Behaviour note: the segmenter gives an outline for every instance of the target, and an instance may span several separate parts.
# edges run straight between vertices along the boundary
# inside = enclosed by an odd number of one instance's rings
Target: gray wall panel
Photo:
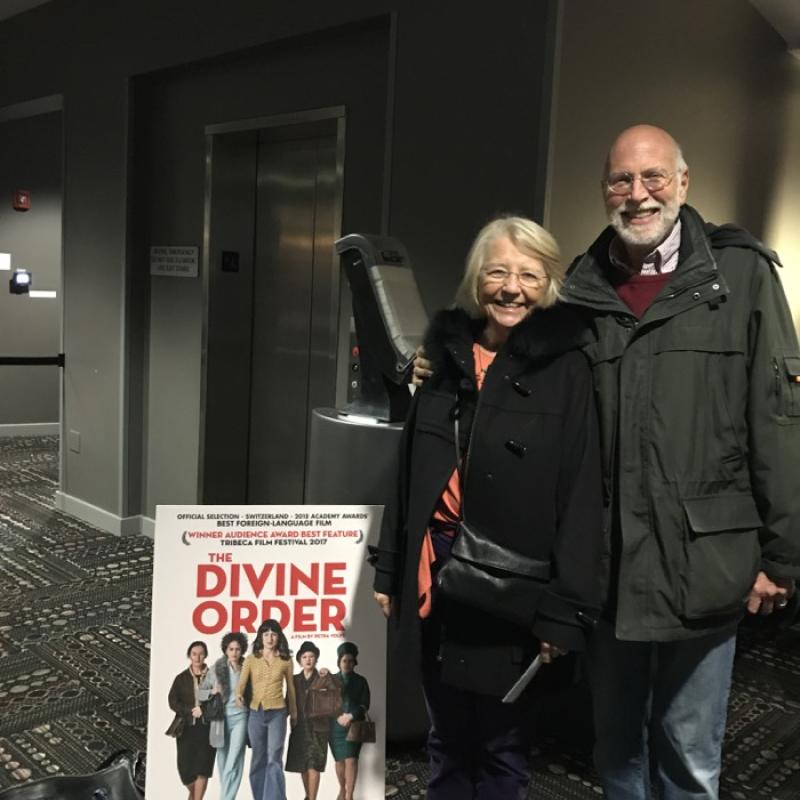
[[[64,100],[65,154],[63,264],[64,284],[64,346],[67,359],[64,390],[64,429],[81,433],[81,453],[65,450],[62,491],[93,505],[119,513],[125,472],[122,458],[125,436],[123,382],[124,358],[127,159],[127,85],[100,71],[93,79],[90,93],[75,92]],[[119,131],[120,135],[108,135],[108,129]]]
[[[398,14],[397,68],[391,192],[391,234],[404,242],[409,252],[425,304],[430,312],[450,303],[461,275],[468,247],[480,227],[498,212],[519,212],[540,220],[543,206],[544,173],[539,160],[540,125],[548,110],[544,108],[548,22],[548,3],[542,0],[524,3],[500,3],[468,14],[462,5],[456,14],[452,3],[411,3]]]

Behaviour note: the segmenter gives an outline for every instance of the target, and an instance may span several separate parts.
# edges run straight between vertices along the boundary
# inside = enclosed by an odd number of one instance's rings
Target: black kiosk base
[[[397,454],[403,423],[388,423],[348,416],[329,408],[319,408],[312,411],[305,504],[337,504],[386,505],[397,482]],[[387,740],[393,743],[421,743],[427,732],[428,720],[421,687],[408,687],[408,676],[419,673],[403,660],[404,648],[396,641],[390,626],[388,639],[387,712]],[[381,614],[376,604],[373,613]],[[372,603],[371,597],[364,600]]]

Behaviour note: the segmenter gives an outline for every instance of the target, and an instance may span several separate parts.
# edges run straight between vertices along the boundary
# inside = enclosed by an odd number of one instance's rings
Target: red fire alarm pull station
[[[30,192],[27,190],[17,190],[14,192],[13,205],[14,210],[24,212],[30,210],[30,205],[31,201]]]

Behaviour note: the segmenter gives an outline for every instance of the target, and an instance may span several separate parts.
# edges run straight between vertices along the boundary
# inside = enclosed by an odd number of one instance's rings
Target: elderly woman
[[[178,771],[182,782],[188,790],[188,800],[202,800],[207,788],[208,780],[213,774],[215,752],[209,741],[209,726],[203,718],[201,703],[209,698],[211,685],[205,660],[208,654],[207,646],[202,640],[190,643],[187,652],[190,666],[175,677],[168,696],[169,705],[176,715],[169,730],[176,733]]]
[[[427,800],[458,798],[507,798],[527,796],[530,742],[524,696],[513,704],[501,700],[538,652],[545,663],[562,652],[581,649],[598,605],[601,531],[601,484],[598,442],[590,368],[579,348],[586,331],[578,313],[555,304],[564,273],[557,244],[549,233],[527,218],[507,217],[494,220],[480,231],[470,251],[454,308],[439,313],[432,322],[424,345],[434,373],[415,394],[402,441],[399,497],[385,519],[379,545],[373,554],[375,599],[397,629],[397,641],[420,656],[424,690],[431,722],[428,743],[431,771]]]
[[[362,743],[347,741],[348,728],[353,720],[363,720],[369,708],[370,702],[370,692],[367,680],[355,672],[359,651],[357,645],[351,642],[343,642],[337,649],[337,665],[340,671],[333,676],[341,685],[343,702],[341,715],[331,721],[329,738],[331,750],[334,756],[336,773],[340,788],[337,800],[353,800],[358,771],[358,760]]]
[[[244,696],[249,687],[251,694],[247,729],[252,751],[249,777],[254,800],[285,800],[285,778],[283,770],[283,756],[288,716],[295,723],[297,712],[290,650],[281,626],[276,620],[270,619],[262,623],[256,633],[252,654],[245,659],[237,688],[237,705],[244,706]]]
[[[305,641],[301,645],[295,657],[302,670],[294,675],[295,692],[297,700],[298,716],[296,724],[292,727],[287,751],[286,772],[300,772],[307,800],[317,800],[321,773],[326,769],[330,716],[308,716],[312,711],[311,702],[315,692],[330,693],[332,702],[341,708],[341,686],[327,669],[317,670],[316,666],[320,655],[320,650],[313,642]]]
[[[210,744],[216,748],[216,758],[221,786],[220,800],[235,800],[242,778],[247,731],[249,692],[245,694],[245,707],[236,704],[236,699],[238,686],[248,645],[247,635],[240,632],[229,632],[223,638],[221,644],[223,655],[213,665],[212,675],[214,682],[214,691],[222,694],[224,705],[224,719],[211,721],[210,726]]]

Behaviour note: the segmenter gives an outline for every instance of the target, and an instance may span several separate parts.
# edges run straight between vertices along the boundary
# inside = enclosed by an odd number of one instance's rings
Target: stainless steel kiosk
[[[344,409],[318,408],[312,410],[305,498],[306,504],[386,504],[392,495],[397,479],[397,453],[404,420],[411,397],[408,386],[415,350],[422,340],[428,322],[407,254],[400,243],[391,238],[354,234],[338,240],[335,245],[351,288],[358,358],[349,364],[358,390]],[[405,685],[406,666],[389,627],[388,706],[388,738],[393,741],[407,741],[419,738],[427,729],[428,723],[421,692]]]
[[[402,244],[392,238],[352,234],[337,240],[336,247],[351,289],[358,358],[351,363],[359,390],[343,409],[317,408],[312,411],[305,503],[348,503],[385,504],[396,479],[395,456],[402,427],[411,397],[408,386],[415,349],[421,342],[428,322],[408,256]]]

